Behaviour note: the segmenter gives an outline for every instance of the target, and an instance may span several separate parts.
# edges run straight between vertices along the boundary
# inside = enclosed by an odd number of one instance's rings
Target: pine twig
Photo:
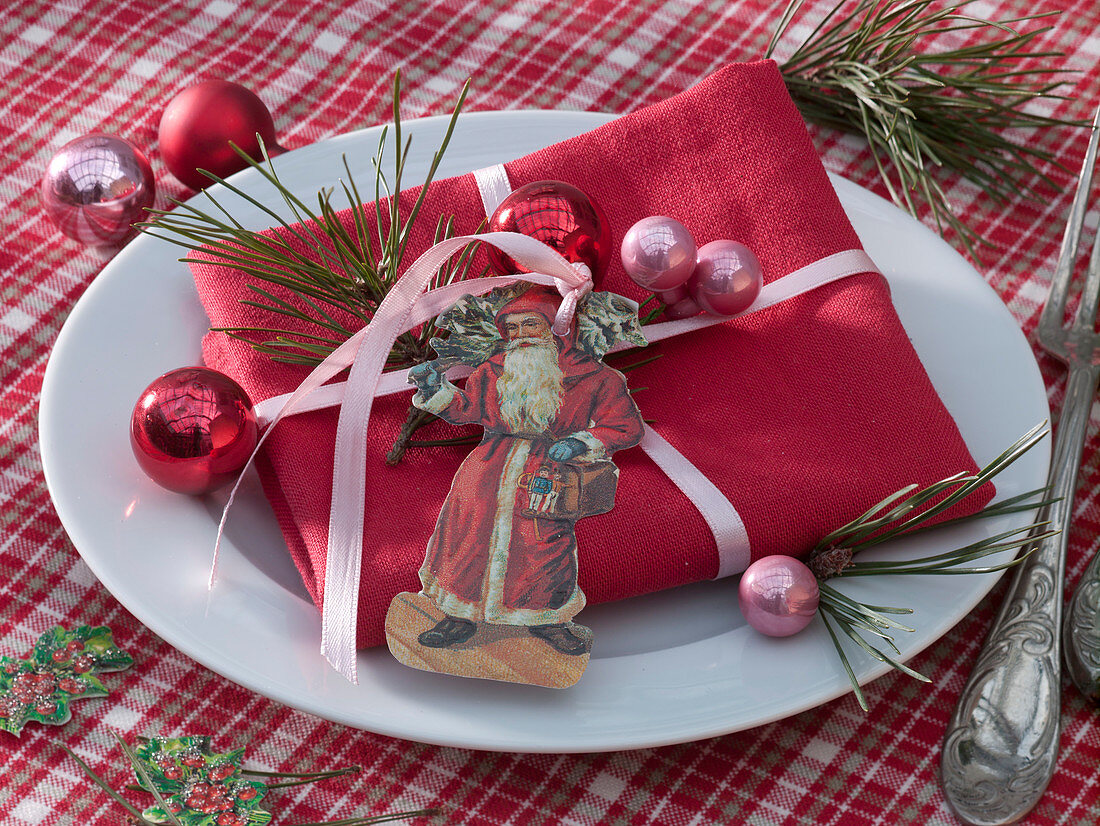
[[[393,87],[393,123],[382,130],[374,165],[374,204],[364,203],[346,157],[342,158],[347,180],[339,185],[349,203],[350,224],[346,227],[332,203],[333,189],[318,191],[314,208],[285,187],[261,139],[261,158],[257,162],[236,146],[235,152],[270,185],[289,213],[289,219],[235,185],[205,170],[203,174],[267,214],[278,232],[246,230],[210,190],[203,190],[212,210],[172,200],[172,211],[150,210],[156,220],[136,225],[141,231],[191,250],[201,249],[204,256],[251,278],[247,286],[254,296],[241,302],[299,325],[282,329],[274,319],[268,326],[217,327],[217,331],[244,342],[276,362],[315,367],[353,333],[339,315],[344,312],[359,324],[367,323],[402,273],[406,249],[429,188],[450,142],[469,89],[469,82],[462,88],[439,147],[432,156],[417,199],[404,215],[397,202],[412,140],[403,134],[400,109],[401,76],[396,72]],[[386,363],[386,369],[405,369],[431,358],[430,338],[441,333],[430,323],[398,337]],[[431,281],[434,288],[478,275],[472,269],[477,244],[471,244],[445,264]],[[416,429],[434,418],[410,407],[409,416],[386,460],[400,462]],[[454,218],[440,219],[436,229],[435,242],[455,236]],[[393,145],[391,174],[382,168],[389,135]],[[202,260],[188,255],[182,262],[195,263]],[[376,237],[367,229],[374,219]]]
[[[1034,113],[1027,108],[1036,101],[1066,101],[1058,92],[1065,82],[1050,75],[1068,75],[1069,71],[1034,65],[1036,61],[1063,58],[1063,53],[1033,49],[1050,25],[1023,30],[1058,13],[1031,14],[1005,20],[982,20],[965,13],[976,0],[959,0],[945,5],[932,0],[840,0],[780,67],[784,81],[805,119],[821,125],[859,134],[867,140],[877,171],[893,202],[917,216],[926,207],[939,232],[954,231],[974,258],[976,244],[990,245],[952,212],[940,179],[943,173],[959,175],[999,203],[1021,192],[1035,199],[1034,181],[1055,186],[1037,167],[1058,162],[1033,139],[1018,144],[1008,135],[1013,129],[1038,130],[1057,125],[1084,125]],[[764,54],[771,57],[804,1],[789,0]],[[981,39],[969,45],[942,47],[946,39],[977,32]]]
[[[898,575],[954,575],[996,572],[1017,565],[1035,550],[1039,541],[1057,532],[1048,529],[1050,522],[1038,521],[1023,527],[1010,529],[946,552],[910,560],[857,561],[857,553],[891,538],[908,536],[961,521],[1030,511],[1039,513],[1052,502],[1046,488],[1008,498],[972,515],[934,524],[936,517],[984,486],[1050,433],[1045,422],[1025,433],[1018,441],[974,474],[958,474],[919,490],[913,484],[882,500],[852,521],[824,537],[811,553],[807,563],[818,579],[820,598],[818,609],[862,709],[869,709],[840,638],[846,637],[873,658],[926,683],[929,679],[894,658],[901,653],[892,635],[895,631],[911,632],[915,630],[892,619],[890,615],[911,614],[913,609],[865,604],[847,596],[831,584],[831,580],[861,576]],[[973,566],[976,561],[997,553],[1024,550],[1006,561],[991,565]],[[880,647],[887,646],[893,656]]]

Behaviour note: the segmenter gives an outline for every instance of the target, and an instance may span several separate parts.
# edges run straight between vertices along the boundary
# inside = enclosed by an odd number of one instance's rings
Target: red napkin
[[[910,482],[927,484],[976,465],[937,395],[892,307],[887,286],[878,274],[862,274],[822,287],[751,316],[661,342],[657,361],[628,374],[643,416],[726,495],[744,519],[754,559],[774,553],[805,554],[818,538]],[[833,253],[860,247],[773,61],[728,66],[687,92],[505,165],[513,185],[555,178],[576,184],[605,209],[616,247],[632,223],[651,214],[670,215],[683,222],[699,244],[724,237],[741,241],[756,252],[768,282]],[[615,455],[621,474],[614,511],[578,522],[580,584],[591,603],[620,599],[713,577],[718,565],[714,541],[698,510],[637,447]],[[359,615],[359,646],[382,643],[384,616],[393,594],[420,589],[416,573],[441,505],[466,448],[413,448],[396,467],[384,462],[409,408],[408,394],[377,399],[370,426],[363,570]],[[258,468],[292,555],[316,603],[322,600],[336,410],[291,416],[276,427],[258,461]],[[276,364],[226,335],[211,333],[204,340],[205,363],[236,378],[255,401],[292,391],[306,374],[303,369]],[[212,262],[192,265],[199,294],[214,327],[286,327],[288,320],[244,305],[249,278]],[[455,214],[456,232],[474,232],[485,216],[472,175],[434,182],[406,254],[408,263],[431,244],[437,216]],[[645,294],[627,278],[615,256],[602,288],[640,300]],[[423,439],[454,437],[456,429],[439,422],[417,433]],[[983,506],[994,493],[991,485],[968,503],[971,510]],[[417,193],[411,190],[400,197],[406,208]]]

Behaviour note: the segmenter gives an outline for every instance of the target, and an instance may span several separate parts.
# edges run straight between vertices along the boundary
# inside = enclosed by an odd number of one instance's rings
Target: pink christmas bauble
[[[274,123],[270,112],[260,98],[244,86],[224,80],[211,80],[196,84],[178,93],[169,103],[161,117],[158,134],[159,147],[166,166],[175,177],[192,189],[200,189],[214,183],[197,169],[204,168],[224,178],[248,165],[230,146],[230,141],[258,161],[261,157],[257,133],[261,136],[270,156],[284,151],[277,145]]]
[[[130,433],[133,452],[144,472],[161,486],[178,493],[203,494],[221,487],[237,477],[257,444],[258,428],[252,404],[244,390],[228,376],[205,367],[187,367],[168,372],[151,383],[140,396],[132,415]]]
[[[569,261],[586,264],[591,272],[594,283],[598,285],[606,272],[612,251],[609,222],[600,207],[579,189],[563,181],[537,181],[518,187],[501,202],[489,220],[488,230],[521,233],[547,244]],[[494,247],[488,247],[487,251],[491,266],[497,274],[506,275],[529,271],[516,263],[511,257]]]
[[[145,211],[155,201],[155,180],[148,159],[138,147],[123,138],[106,134],[94,133],[76,139],[64,145],[51,159],[40,185],[40,201],[48,216],[65,235],[82,243],[93,246],[110,246],[122,242],[131,233],[131,225],[149,217]]]
[[[651,216],[642,219],[631,226],[624,237],[620,252],[622,264],[629,277],[641,287],[658,293],[680,287],[687,282],[695,268],[697,248],[691,234],[678,220],[664,216]]]
[[[692,297],[706,313],[719,316],[733,316],[747,309],[758,296],[763,285],[762,270],[759,260],[749,248],[739,242],[727,240],[716,240],[699,247],[695,269],[687,285]]]
[[[658,291],[655,295],[665,304],[664,315],[667,320],[674,320],[691,317],[699,314],[701,310],[683,285],[666,290]]]
[[[817,579],[806,565],[792,556],[774,555],[762,558],[751,564],[742,575],[738,591],[739,603],[742,613],[751,627],[765,635],[779,637],[794,635],[809,624],[818,608],[820,594]]]

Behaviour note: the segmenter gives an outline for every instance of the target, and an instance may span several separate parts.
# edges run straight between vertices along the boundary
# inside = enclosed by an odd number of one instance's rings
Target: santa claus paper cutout
[[[601,358],[618,341],[645,345],[634,304],[611,293],[590,293],[583,299],[567,337],[556,337],[550,330],[561,298],[549,288],[520,284],[479,297],[465,296],[437,321],[451,335],[432,341],[439,358],[410,370],[410,381],[418,386],[412,404],[454,425],[480,424],[485,436],[461,464],[442,508],[420,572],[422,592],[398,594],[385,619],[390,652],[402,663],[422,670],[563,688],[576,683],[587,664],[592,641],[591,630],[573,621],[586,599],[577,584],[576,520],[612,509],[618,472],[610,460],[611,453],[637,445],[644,426],[621,373],[603,364]],[[461,389],[448,381],[443,372],[460,363],[475,368]]]

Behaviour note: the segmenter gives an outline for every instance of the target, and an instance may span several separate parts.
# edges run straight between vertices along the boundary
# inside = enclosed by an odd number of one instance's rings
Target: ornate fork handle
[[[1063,649],[1068,675],[1080,691],[1094,704],[1100,704],[1100,551],[1093,556],[1085,570],[1069,602],[1063,632],[1064,638]]]
[[[1046,511],[1052,529],[1059,529],[1059,534],[1041,540],[1037,549],[1019,565],[1004,602],[967,683],[946,731],[941,762],[941,781],[949,803],[963,821],[980,826],[1017,822],[1037,803],[1052,777],[1058,752],[1061,684],[1060,673],[1060,639],[1066,543],[1074,492],[1092,398],[1096,390],[1100,366],[1085,364],[1072,367],[1052,457],[1051,496],[1058,499]]]

